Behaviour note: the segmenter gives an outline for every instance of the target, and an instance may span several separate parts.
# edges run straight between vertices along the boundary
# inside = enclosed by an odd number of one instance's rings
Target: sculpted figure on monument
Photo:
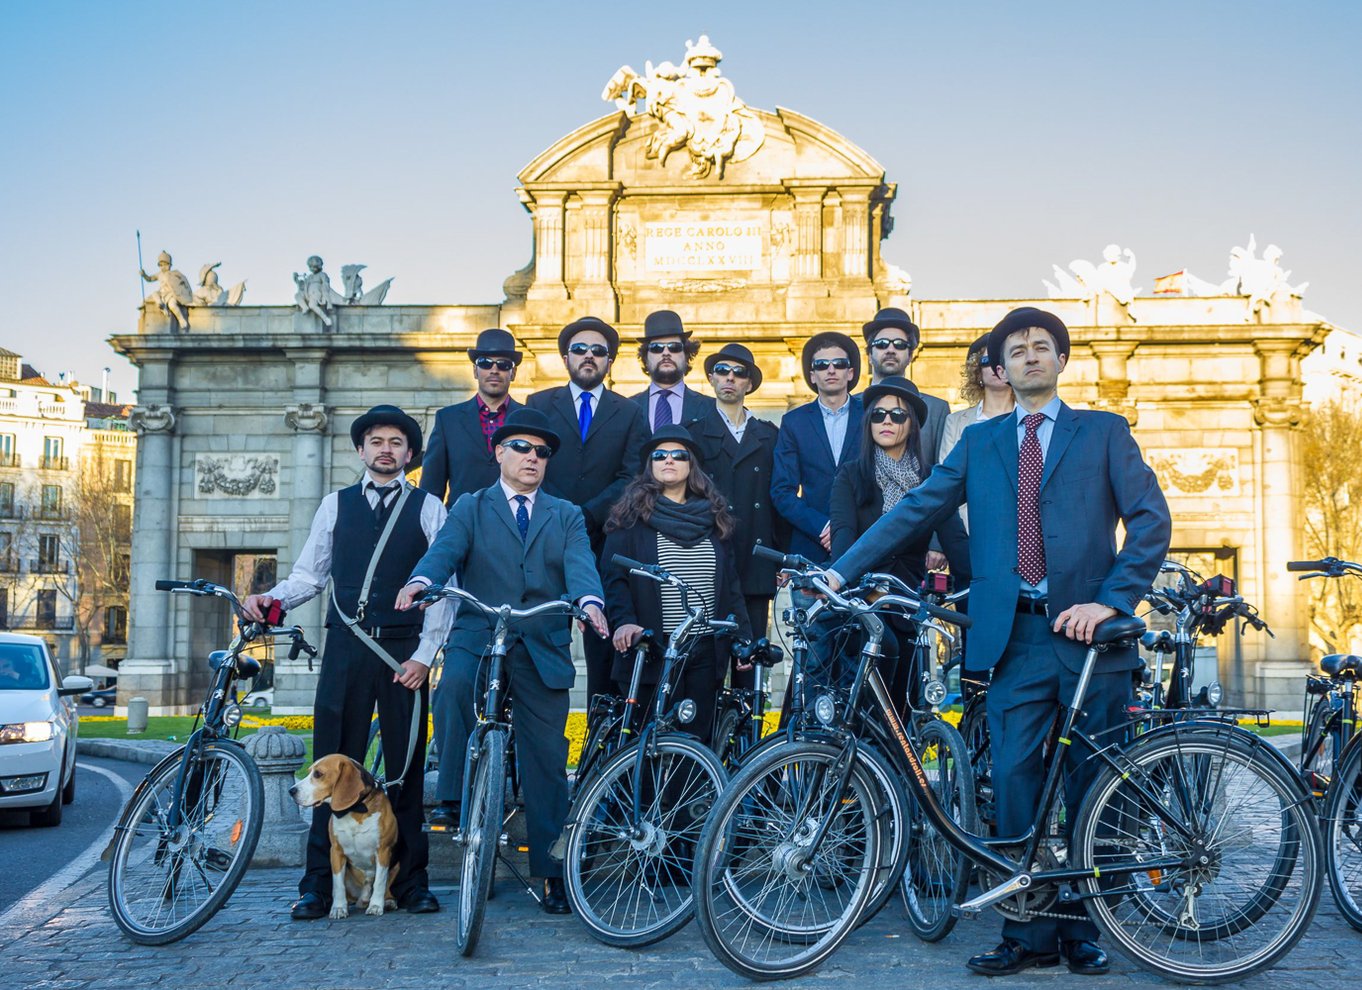
[[[311,312],[319,318],[327,328],[333,326],[331,311],[335,305],[344,305],[346,300],[332,289],[329,277],[323,270],[323,260],[318,256],[309,256],[307,263],[308,272],[305,276],[293,272],[293,279],[297,287],[295,300],[301,312]]]
[[[1081,259],[1071,260],[1068,273],[1056,265],[1052,266],[1056,282],[1043,281],[1051,298],[1078,299],[1090,301],[1105,291],[1124,306],[1128,306],[1140,290],[1132,285],[1137,260],[1130,248],[1122,250],[1117,244],[1108,244],[1103,252],[1103,261],[1096,265]]]
[[[229,291],[221,287],[216,270],[222,262],[204,265],[201,269],[199,286],[193,293],[192,304],[196,306],[212,307],[221,306],[239,306],[243,298],[246,284],[244,280],[233,286]]]
[[[168,252],[162,250],[158,257],[158,274],[150,275],[143,269],[138,269],[144,281],[158,283],[157,289],[147,297],[146,301],[155,303],[163,312],[167,312],[175,319],[181,330],[188,328],[188,320],[185,308],[193,303],[193,292],[185,276],[180,271],[172,269],[172,259]]]
[[[1231,250],[1229,269],[1230,278],[1224,283],[1224,288],[1230,293],[1248,297],[1250,313],[1255,316],[1266,306],[1271,306],[1276,300],[1302,296],[1309,283],[1293,287],[1289,283],[1290,271],[1283,271],[1279,262],[1284,252],[1276,244],[1269,244],[1264,250],[1261,258],[1256,257],[1256,238],[1251,234],[1246,248],[1236,247]]]
[[[620,68],[608,82],[601,96],[634,117],[638,101],[644,101],[646,114],[657,120],[657,129],[645,146],[645,155],[665,166],[669,154],[684,147],[690,156],[689,176],[700,179],[714,173],[722,179],[727,162],[741,162],[752,156],[764,142],[764,128],[759,118],[737,97],[732,82],[721,76],[718,65],[723,55],[704,34],[696,44],[688,40],[684,68],[665,60],[655,68],[650,61],[645,64],[645,73],[641,75],[627,65]]]
[[[361,264],[341,266],[345,305],[382,305],[393,280],[392,276],[368,292],[364,291],[360,272],[368,266]]]

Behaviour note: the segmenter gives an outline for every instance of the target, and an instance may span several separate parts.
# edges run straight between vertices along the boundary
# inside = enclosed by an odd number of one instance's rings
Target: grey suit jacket
[[[949,404],[944,400],[932,395],[920,393],[927,407],[927,416],[921,430],[921,445],[923,457],[926,466],[935,466],[942,458],[941,451],[941,442],[947,420],[951,413]]]
[[[580,508],[540,490],[536,497],[527,536],[523,541],[499,482],[481,491],[463,494],[453,506],[438,536],[411,573],[440,585],[457,576],[460,586],[489,606],[508,603],[519,609],[568,596],[573,602],[590,595],[605,600]],[[545,685],[554,689],[570,689],[576,676],[571,657],[571,620],[561,616],[544,616],[513,625],[509,642],[523,641]],[[447,643],[447,663],[476,662],[488,645],[493,628],[485,616],[466,606],[458,610]]]
[[[1047,561],[1048,597],[1052,616],[1075,604],[1100,603],[1131,615],[1156,576],[1170,544],[1171,520],[1166,500],[1122,417],[1102,411],[1076,411],[1062,404],[1051,435],[1042,475],[1039,507]],[[1011,633],[1021,581],[1017,568],[1017,493],[1019,452],[1015,416],[1008,414],[968,427],[945,461],[830,566],[850,583],[885,555],[885,547],[897,547],[921,538],[966,500],[970,507],[970,555],[972,575],[968,608],[974,623],[967,638],[966,669],[989,670],[1001,657]],[[1056,635],[1055,650],[1066,668],[1080,670],[1087,650],[1083,644]],[[1102,668],[1132,664],[1135,658],[1107,656]],[[1126,537],[1118,552],[1115,537],[1117,522],[1125,523]]]

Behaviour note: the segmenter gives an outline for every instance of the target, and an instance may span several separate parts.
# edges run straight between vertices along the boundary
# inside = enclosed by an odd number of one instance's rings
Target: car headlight
[[[52,739],[54,734],[54,729],[52,721],[33,721],[0,725],[0,743],[42,742]]]

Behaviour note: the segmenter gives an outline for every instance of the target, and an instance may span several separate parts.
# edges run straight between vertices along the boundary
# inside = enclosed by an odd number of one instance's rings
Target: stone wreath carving
[[[198,476],[197,491],[200,497],[227,497],[240,498],[273,496],[277,489],[276,476],[279,470],[279,456],[270,454],[255,455],[230,455],[226,456],[198,455],[195,466]]]
[[[1150,452],[1149,463],[1166,488],[1172,492],[1190,495],[1219,494],[1224,495],[1233,494],[1237,488],[1238,458],[1233,450],[1194,449],[1174,452]]]

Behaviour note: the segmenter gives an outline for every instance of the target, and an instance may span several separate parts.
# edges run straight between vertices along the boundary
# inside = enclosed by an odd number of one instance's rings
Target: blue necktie
[[[669,389],[663,389],[658,391],[653,425],[654,431],[674,423],[673,413],[670,403],[670,399],[673,394]]]
[[[523,541],[527,536],[530,522],[527,506],[528,498],[522,494],[514,495],[514,497],[518,504],[516,515],[516,521]]]
[[[592,397],[592,393],[583,391],[580,396],[581,402],[579,416],[579,426],[581,442],[585,442],[589,429],[592,417],[591,403]]]

